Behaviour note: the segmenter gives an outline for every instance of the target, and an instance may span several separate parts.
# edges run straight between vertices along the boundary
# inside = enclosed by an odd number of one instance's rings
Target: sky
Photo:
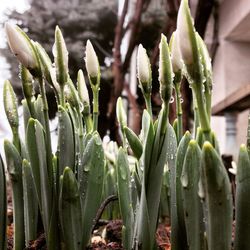
[[[7,122],[7,120],[5,116],[3,105],[3,88],[4,80],[8,79],[10,76],[9,68],[4,57],[0,54],[0,151],[2,156],[4,155],[3,152],[3,140],[6,138],[10,139],[11,135],[10,132],[10,128]],[[3,25],[7,20],[5,13],[7,13],[14,9],[21,13],[25,11],[29,6],[28,1],[26,0],[1,0],[0,9],[0,48],[6,47],[6,39],[5,34],[3,29]]]

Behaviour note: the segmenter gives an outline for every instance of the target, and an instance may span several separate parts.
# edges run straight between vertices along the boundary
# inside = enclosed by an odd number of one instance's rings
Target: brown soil
[[[123,250],[122,243],[122,220],[113,220],[106,225],[95,230],[92,237],[90,246],[87,247],[88,250],[100,250],[104,249],[117,250]],[[159,249],[164,250],[171,250],[170,243],[170,227],[165,224],[160,224],[157,231],[156,236],[157,243],[159,247]],[[13,250],[13,210],[11,198],[11,191],[8,184],[7,198],[8,200],[8,222],[7,233],[8,241],[7,250]],[[47,250],[46,244],[45,237],[44,233],[40,233],[37,239],[30,242],[29,246],[24,250]]]
[[[122,245],[121,240],[122,242],[121,234],[122,224],[121,220],[115,220],[109,222],[102,230],[106,229],[106,237],[103,239],[101,235],[97,235],[102,231],[97,232],[93,236],[91,240],[91,245],[86,248],[89,250],[109,250],[107,249],[114,250],[123,250]],[[170,227],[164,224],[160,224],[157,231],[156,236],[157,242],[159,249],[164,250],[171,250],[170,241]],[[24,250],[46,250],[46,243],[44,233],[40,233],[38,238],[34,241],[30,242],[30,245]],[[8,236],[8,245],[7,250],[13,250],[13,224],[8,226],[7,234]]]

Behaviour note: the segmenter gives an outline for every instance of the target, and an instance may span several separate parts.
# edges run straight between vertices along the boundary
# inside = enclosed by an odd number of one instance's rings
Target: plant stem
[[[204,98],[203,92],[202,89],[202,84],[193,84],[193,92],[195,96],[195,98],[197,102],[197,106],[200,123],[201,129],[202,129],[205,136],[205,140],[207,140],[212,143],[212,140],[210,132],[211,132],[210,124],[209,120],[210,120],[208,116],[205,103],[203,98]]]
[[[12,130],[13,138],[13,143],[16,148],[20,154],[21,156],[21,146],[20,139],[19,135],[18,128],[14,128],[13,126]]]
[[[64,85],[60,85],[60,98],[59,102],[62,107],[65,107],[65,102],[64,89]]]
[[[31,117],[35,119],[36,117],[35,109],[34,105],[34,101],[33,103],[31,98],[26,98],[28,107],[30,112]]]
[[[43,111],[45,123],[45,134],[47,150],[47,155],[46,153],[47,161],[48,172],[49,178],[49,182],[52,187],[53,180],[52,176],[53,176],[52,157],[51,139],[49,122],[48,107],[47,99],[46,96],[45,85],[44,81],[42,77],[40,77],[39,80],[40,91],[42,99],[43,105]]]
[[[212,94],[210,89],[207,88],[209,87],[205,85],[205,91],[206,107],[207,113],[209,121],[210,123],[211,113],[211,99],[212,95],[210,94]]]
[[[193,87],[192,89],[193,102],[194,118],[194,124],[193,128],[194,138],[196,138],[197,134],[197,129],[200,125],[199,116],[196,97]]]
[[[147,95],[145,93],[144,97],[146,105],[146,108],[151,117],[152,117],[152,109],[151,98],[151,94]]]
[[[161,135],[165,134],[168,124],[168,120],[169,108],[169,104],[165,102],[163,104],[162,110],[163,108],[163,115],[162,117],[164,118],[162,118],[164,122],[163,123],[162,127],[161,128]]]
[[[177,125],[177,142],[179,143],[180,139],[181,140],[183,133],[182,115],[182,110],[181,99],[180,84],[182,84],[179,82],[175,84],[175,88],[176,102],[177,122],[178,120]]]
[[[99,94],[99,89],[95,88],[93,88],[93,131],[97,131],[98,127],[98,123],[99,107],[99,100],[98,102]]]
[[[89,105],[87,106],[85,106],[83,111],[82,114],[84,121],[86,129],[86,133],[87,133],[91,132],[92,128],[92,121],[90,113],[90,109]]]

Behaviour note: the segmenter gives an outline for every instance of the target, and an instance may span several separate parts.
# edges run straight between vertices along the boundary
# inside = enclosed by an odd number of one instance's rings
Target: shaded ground
[[[86,248],[89,250],[99,250],[106,249],[122,250],[121,237],[121,233],[122,225],[121,220],[115,220],[109,222],[106,226],[101,229],[106,231],[104,239],[101,235],[98,235],[100,232],[98,230],[95,236],[94,234],[91,240],[91,245]],[[164,224],[160,224],[156,234],[157,242],[159,249],[164,250],[171,250],[170,243],[170,227]],[[38,238],[34,241],[30,242],[29,247],[25,250],[47,250],[46,243],[44,233],[40,233]],[[8,225],[8,245],[7,250],[13,250],[13,224]]]

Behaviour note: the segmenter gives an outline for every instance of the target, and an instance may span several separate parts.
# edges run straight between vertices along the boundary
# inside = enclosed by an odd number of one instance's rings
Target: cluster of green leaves
[[[21,140],[19,133],[19,120],[16,96],[9,81],[4,83],[4,104],[6,115],[13,133],[13,141],[5,140],[4,146],[8,172],[12,186],[14,211],[14,249],[23,249],[29,245],[29,241],[36,239],[39,220],[39,214],[41,217],[48,249],[82,249],[88,245],[93,227],[93,222],[102,200],[103,194],[105,162],[104,151],[101,139],[96,129],[98,125],[98,98],[100,73],[98,61],[91,43],[87,44],[86,60],[91,65],[86,67],[89,71],[89,80],[93,91],[94,101],[94,110],[93,117],[90,111],[90,107],[88,93],[82,71],[78,73],[77,90],[68,75],[68,54],[64,40],[59,28],[57,27],[55,33],[54,58],[55,68],[42,47],[28,38],[25,33],[16,26],[6,24],[6,31],[10,47],[22,64],[20,69],[24,98],[22,102],[23,109],[25,141]],[[47,101],[45,91],[45,81],[53,88],[58,102],[58,136],[57,151],[53,155],[52,150]],[[35,82],[39,84],[40,94],[36,97],[33,90]],[[3,235],[6,224],[3,220]],[[1,182],[1,190],[5,184]],[[90,71],[93,67],[96,72]],[[2,204],[6,207],[6,202]]]

